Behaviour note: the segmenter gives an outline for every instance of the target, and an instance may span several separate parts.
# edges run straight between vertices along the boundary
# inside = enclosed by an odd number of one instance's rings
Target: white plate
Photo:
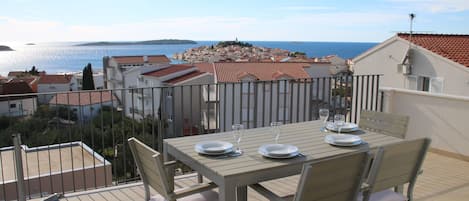
[[[195,145],[195,150],[200,153],[201,152],[205,154],[222,154],[228,152],[228,151],[231,152],[233,147],[233,144],[228,142],[222,141],[206,141],[204,142],[200,142]]]
[[[345,123],[345,125],[341,128],[341,132],[351,132],[359,130],[359,128],[357,124],[353,123]],[[326,126],[326,129],[336,132],[338,132],[338,128],[335,126],[333,122],[328,122]]]
[[[224,155],[229,153],[233,152],[233,149],[229,149],[223,152],[218,152],[212,153],[206,152],[197,148],[195,148],[195,151],[200,154],[214,156]]]
[[[296,146],[285,144],[266,144],[268,145],[263,145],[259,147],[258,152],[262,155],[266,157],[273,158],[291,158],[297,156],[299,153],[298,149]]]
[[[362,143],[362,139],[359,136],[346,134],[331,134],[325,136],[325,142],[333,145],[340,146],[356,146],[361,144]]]

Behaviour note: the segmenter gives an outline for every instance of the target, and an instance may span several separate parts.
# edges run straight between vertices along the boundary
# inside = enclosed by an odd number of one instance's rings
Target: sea
[[[200,46],[208,46],[216,44],[219,41],[197,41],[197,44],[161,45],[127,45],[105,46],[76,46],[84,42],[65,42],[39,43],[34,45],[18,44],[0,44],[9,46],[16,51],[0,51],[0,74],[5,77],[9,71],[15,71],[29,70],[33,65],[41,71],[45,70],[48,74],[57,73],[64,73],[81,71],[86,64],[91,63],[93,70],[102,70],[102,58],[106,56],[146,55],[164,54],[171,58],[173,54],[183,52],[188,49]],[[310,57],[320,57],[330,55],[337,55],[343,58],[353,58],[377,44],[378,43],[336,42],[298,42],[276,41],[245,41],[257,46],[285,49],[291,51],[305,52]],[[172,60],[173,63],[182,63],[184,61]]]

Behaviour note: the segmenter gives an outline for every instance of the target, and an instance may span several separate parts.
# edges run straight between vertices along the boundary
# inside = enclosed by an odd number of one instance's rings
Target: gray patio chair
[[[149,147],[135,138],[132,137],[128,139],[131,151],[140,174],[141,179],[142,179],[145,191],[145,200],[150,200],[150,191],[149,187],[151,187],[161,195],[152,197],[151,200],[166,200],[173,201],[177,199],[183,201],[195,200],[199,201],[208,200],[206,201],[218,200],[218,194],[217,192],[210,190],[217,187],[214,183],[209,183],[197,184],[188,188],[178,190],[174,191],[174,178],[167,175],[173,175],[166,172],[176,163],[173,161],[164,163],[163,160],[162,155]]]
[[[399,138],[404,139],[406,135],[409,120],[408,116],[401,115],[389,113],[372,111],[362,110],[360,116],[359,127],[362,129],[380,133],[383,134]]]
[[[349,201],[356,200],[360,190],[366,168],[369,167],[370,155],[368,151],[361,151],[346,155],[322,160],[315,162],[305,164],[303,167],[296,193],[293,199],[295,201],[324,201],[328,200],[341,201]],[[260,184],[249,185],[252,188],[269,200],[274,201],[287,200],[288,197],[281,198]]]
[[[413,200],[413,190],[418,175],[422,173],[421,167],[430,144],[432,140],[426,138],[407,141],[405,141],[393,144],[387,145],[378,149],[377,153],[373,161],[369,175],[364,186],[363,201],[373,200],[371,201],[396,201]],[[403,192],[394,192],[391,188],[409,183],[407,190],[407,196],[403,196]]]

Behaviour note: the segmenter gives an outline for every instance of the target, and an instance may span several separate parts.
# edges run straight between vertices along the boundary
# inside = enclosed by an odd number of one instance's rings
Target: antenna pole
[[[409,15],[410,21],[410,32],[409,39],[410,43],[412,41],[413,27],[413,21],[415,17],[415,14],[414,13],[410,13]]]

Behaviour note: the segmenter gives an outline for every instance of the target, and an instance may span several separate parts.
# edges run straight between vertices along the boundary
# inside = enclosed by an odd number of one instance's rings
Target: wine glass
[[[278,144],[278,140],[280,136],[280,127],[282,124],[282,122],[271,122],[270,127],[271,125],[272,133],[274,134],[275,144]]]
[[[319,110],[319,115],[320,119],[323,123],[323,127],[321,129],[322,132],[327,132],[327,128],[326,130],[327,123],[326,125],[329,115],[329,110],[327,108],[323,108]]]
[[[335,116],[334,114],[334,124],[335,126],[338,130],[338,134],[341,134],[341,130],[342,128],[345,124],[345,115],[340,114],[336,114]]]
[[[235,153],[240,155],[242,152],[240,148],[240,144],[243,133],[244,126],[241,124],[234,124],[233,126],[232,124],[233,136],[235,141],[237,145],[237,147]]]

